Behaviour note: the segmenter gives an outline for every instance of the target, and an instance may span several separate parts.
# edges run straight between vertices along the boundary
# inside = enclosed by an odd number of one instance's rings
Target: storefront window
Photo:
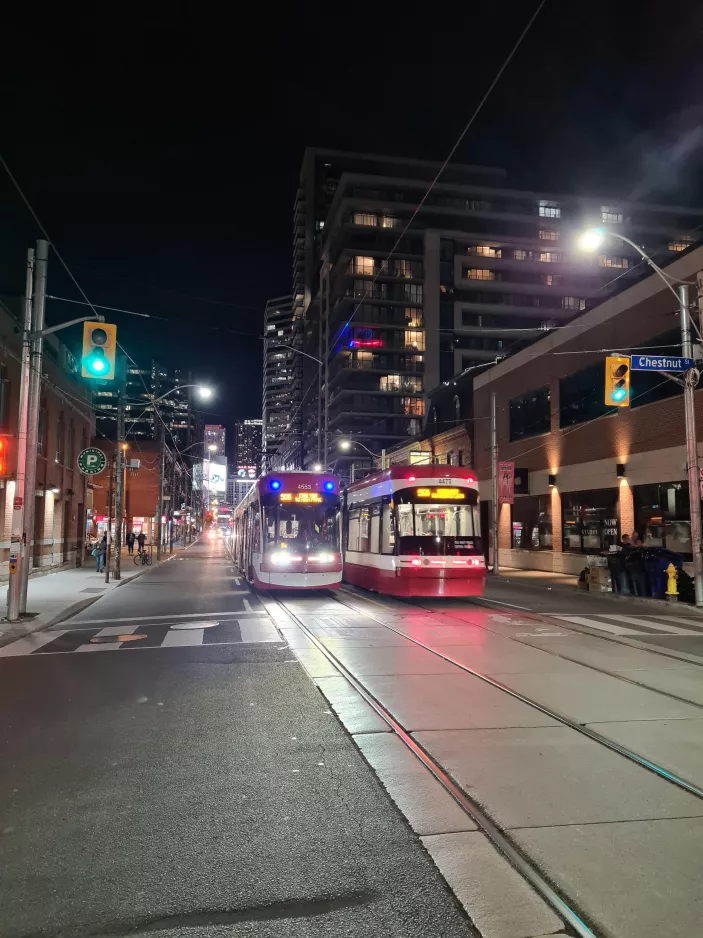
[[[680,553],[687,559],[692,559],[689,492],[687,483],[683,481],[670,483],[634,486],[633,491],[636,526],[637,531],[647,546],[662,547]]]
[[[512,510],[512,547],[516,549],[537,550],[552,550],[552,531],[551,496],[541,496],[539,497],[516,497]]]
[[[620,539],[618,512],[618,493],[616,489],[599,490],[562,494],[563,551],[590,554],[608,550],[610,546],[618,544]]]

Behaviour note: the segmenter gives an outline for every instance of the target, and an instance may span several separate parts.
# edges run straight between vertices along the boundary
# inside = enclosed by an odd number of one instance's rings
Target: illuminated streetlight
[[[351,447],[351,441],[344,439],[338,441],[338,445],[340,449],[345,450],[349,450]]]
[[[209,444],[208,447],[209,452],[213,452],[217,451],[218,447],[216,444]]]
[[[603,243],[605,238],[604,231],[598,227],[584,231],[578,238],[578,245],[580,249],[586,252],[591,252],[597,250]]]
[[[313,466],[313,471],[318,472],[322,471],[323,466],[319,463],[315,463]]]
[[[205,400],[209,399],[213,396],[213,392],[212,388],[205,386],[196,386],[196,392],[198,396]]]

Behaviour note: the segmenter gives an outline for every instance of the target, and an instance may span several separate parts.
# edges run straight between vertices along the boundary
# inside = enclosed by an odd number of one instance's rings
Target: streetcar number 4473
[[[439,485],[447,485],[451,483],[451,478],[441,478],[437,481]]]

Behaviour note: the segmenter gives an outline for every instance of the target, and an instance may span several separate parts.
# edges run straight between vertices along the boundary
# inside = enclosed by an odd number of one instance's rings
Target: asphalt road
[[[72,620],[34,638],[34,650],[0,658],[0,708],[3,713],[0,842],[1,935],[10,938],[80,938],[105,935],[218,936],[465,936],[471,934],[466,918],[427,854],[315,687],[224,558],[218,546],[201,544],[96,602]]]

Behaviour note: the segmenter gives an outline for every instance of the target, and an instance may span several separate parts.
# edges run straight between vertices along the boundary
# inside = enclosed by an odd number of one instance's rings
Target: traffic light
[[[84,322],[81,373],[83,377],[111,380],[115,378],[115,362],[117,346],[116,335],[116,325],[98,322]]]
[[[630,357],[614,356],[607,356],[605,363],[605,406],[628,407],[630,403]]]

